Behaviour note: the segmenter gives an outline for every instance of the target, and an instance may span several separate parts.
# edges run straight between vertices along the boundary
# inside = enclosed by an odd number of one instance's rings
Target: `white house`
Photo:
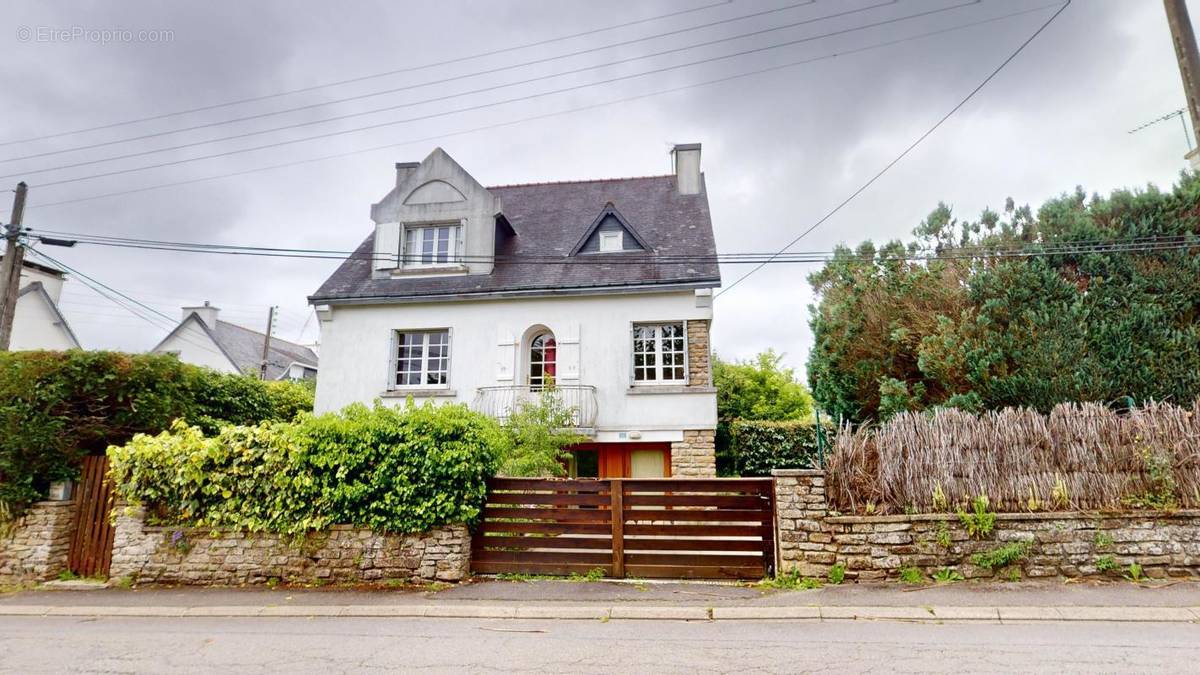
[[[265,334],[219,319],[219,309],[206,301],[202,306],[182,307],[182,320],[151,352],[156,353],[174,353],[183,361],[227,373],[258,374],[262,363]],[[272,380],[316,378],[319,358],[310,348],[272,336],[267,358],[266,379]]]
[[[56,268],[24,260],[21,275],[10,343],[10,350],[64,350],[81,348],[80,343],[58,307],[66,275]]]
[[[710,372],[709,330],[712,318],[712,290],[721,284],[698,144],[675,146],[673,175],[484,187],[439,147],[420,163],[397,163],[395,187],[370,210],[375,229],[309,300],[316,306],[322,333],[322,373],[316,395],[317,412],[335,410],[353,402],[456,401],[503,419],[516,404],[548,388],[576,410],[577,424],[593,441],[574,448],[573,475],[603,477],[713,476],[716,399]]]

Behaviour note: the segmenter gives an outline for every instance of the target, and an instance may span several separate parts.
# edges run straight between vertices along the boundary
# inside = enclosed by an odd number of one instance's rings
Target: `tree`
[[[804,419],[813,414],[813,400],[806,387],[797,380],[793,369],[781,366],[783,356],[769,349],[748,361],[727,362],[714,355],[713,376],[717,392],[718,424],[716,446],[718,472],[725,476],[733,473],[736,463],[732,453],[731,425],[737,419],[778,421]]]
[[[824,268],[809,277],[820,302],[809,309],[815,340],[807,368],[814,395],[823,408],[854,421],[884,419],[898,412],[950,406],[978,410],[1024,405],[1044,412],[1065,401],[1161,400],[1192,401],[1200,391],[1200,239],[1200,176],[1186,172],[1170,192],[1117,190],[1107,197],[1088,196],[1080,189],[1048,201],[1035,213],[1008,200],[1002,214],[986,210],[977,221],[958,221],[942,203],[914,231],[915,241],[840,248]],[[998,257],[996,248],[1029,250],[1032,255]]]
[[[589,440],[584,436],[574,431],[576,412],[574,408],[565,405],[552,389],[546,388],[534,399],[519,402],[503,424],[507,442],[500,455],[499,475],[514,477],[537,477],[562,476],[565,472],[565,464],[569,456],[568,447]]]

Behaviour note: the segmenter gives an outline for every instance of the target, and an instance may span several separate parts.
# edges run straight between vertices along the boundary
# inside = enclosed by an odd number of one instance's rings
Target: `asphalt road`
[[[796,622],[506,621],[441,619],[295,618],[124,618],[0,617],[0,673],[185,673],[202,672],[289,673],[398,672],[646,673],[947,672],[1158,673],[1195,672],[1200,659],[1200,626],[1138,623],[922,624],[891,622]]]

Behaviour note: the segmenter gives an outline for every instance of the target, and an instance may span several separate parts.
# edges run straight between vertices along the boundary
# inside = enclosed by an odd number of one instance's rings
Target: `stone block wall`
[[[46,501],[32,504],[23,516],[17,519],[6,536],[0,537],[0,583],[25,583],[53,579],[67,569],[69,551],[75,523],[75,503],[70,501]]]
[[[997,513],[993,532],[977,540],[971,537],[955,514],[925,514],[882,516],[842,516],[831,513],[826,502],[824,474],[820,471],[776,471],[778,569],[783,574],[794,570],[805,576],[824,577],[836,562],[845,565],[847,580],[874,580],[899,578],[901,568],[917,568],[926,579],[937,570],[950,567],[966,578],[991,577],[1077,577],[1101,574],[1118,575],[1135,562],[1147,577],[1200,577],[1200,511],[1101,513],[1087,512]],[[991,570],[977,565],[971,559],[977,554],[990,552],[1017,541],[1026,545],[1026,555],[1009,567]]]
[[[684,477],[688,478],[716,476],[715,435],[715,430],[689,430],[683,432],[683,440],[671,443],[671,477]]]
[[[465,525],[448,526],[417,534],[381,534],[344,525],[300,539],[287,535],[231,531],[189,530],[144,525],[141,513],[118,508],[110,577],[129,577],[141,582],[199,585],[239,585],[262,584],[272,580],[303,583],[400,581],[405,582],[458,581],[468,576],[470,567],[470,536]]]
[[[712,386],[710,354],[709,320],[689,320],[687,324],[688,374],[688,387],[697,388],[707,388]]]

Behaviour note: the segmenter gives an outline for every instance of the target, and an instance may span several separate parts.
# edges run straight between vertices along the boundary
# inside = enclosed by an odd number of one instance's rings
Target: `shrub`
[[[818,464],[817,428],[814,421],[759,421],[739,420],[732,423],[732,436],[738,471],[742,476],[770,476],[773,469],[793,469],[816,468]],[[832,438],[831,428],[825,427],[825,439]]]
[[[138,433],[159,433],[178,418],[189,420],[210,432],[225,423],[250,424],[272,419],[291,419],[298,411],[312,410],[311,386],[303,384],[261,382],[241,375],[225,375],[184,363],[169,355],[135,355],[111,352],[73,350],[65,352],[34,351],[0,353],[0,501],[16,516],[26,504],[41,497],[50,482],[76,477],[80,456],[101,453],[110,444],[123,444]]]
[[[515,477],[562,476],[565,472],[564,465],[570,454],[564,448],[589,439],[571,430],[575,427],[576,410],[568,406],[551,390],[545,390],[536,400],[521,402],[504,423],[507,442],[500,452],[500,474]]]
[[[478,518],[486,493],[486,479],[495,472],[497,450],[505,445],[498,423],[461,405],[426,405],[399,409],[354,405],[337,414],[304,415],[295,421],[224,427],[216,436],[207,436],[198,428],[179,421],[158,436],[136,435],[127,445],[108,448],[117,494],[171,524],[299,534],[341,523],[383,532],[416,532],[451,523],[470,522]]]

